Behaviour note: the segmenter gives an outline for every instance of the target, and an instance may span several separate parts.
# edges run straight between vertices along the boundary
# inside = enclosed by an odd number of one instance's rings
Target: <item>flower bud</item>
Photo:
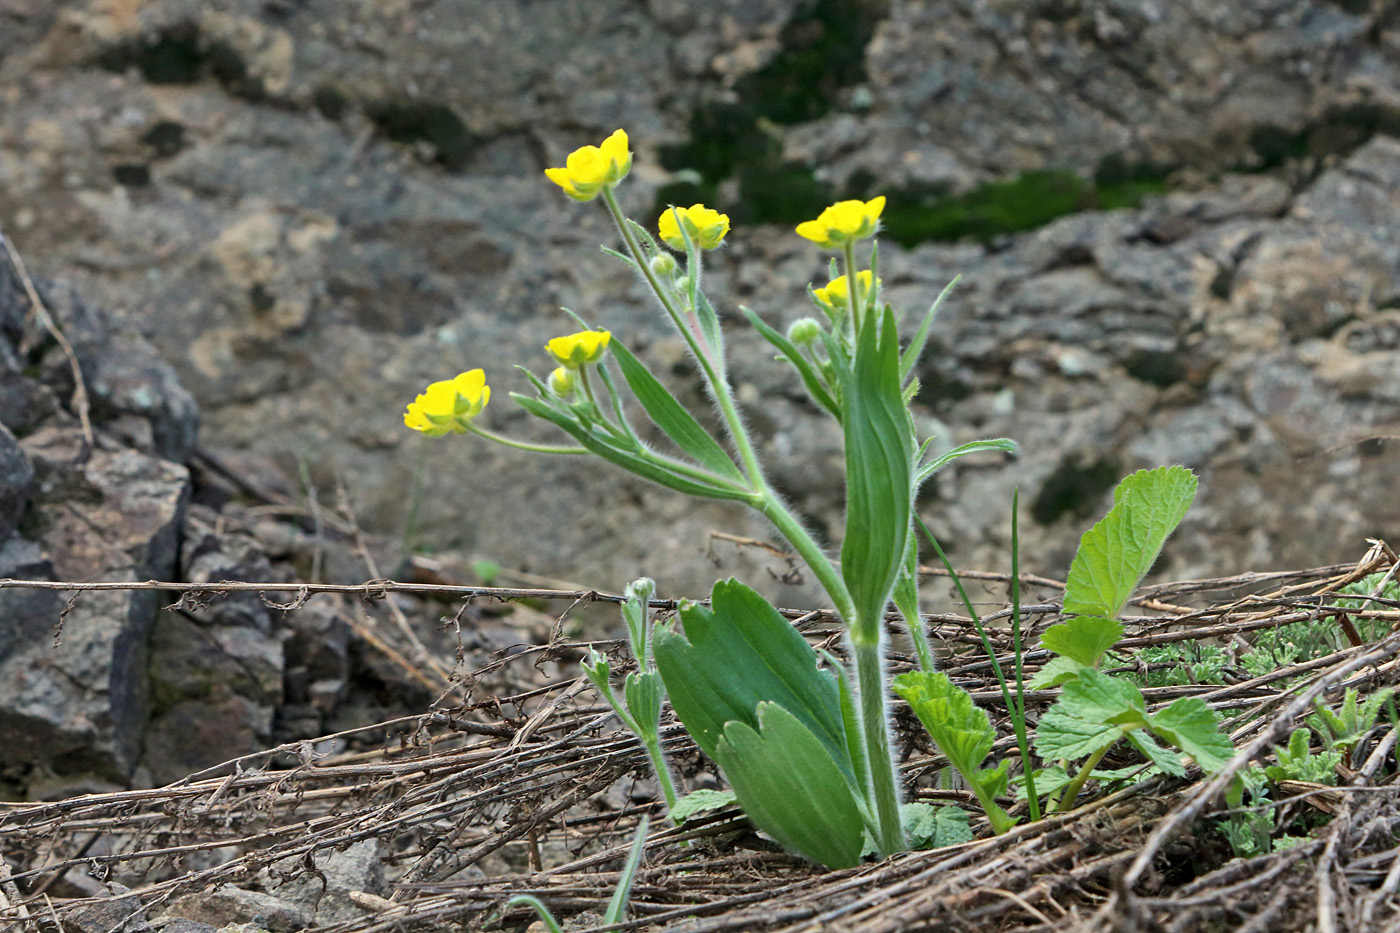
[[[650,266],[654,274],[663,279],[673,277],[678,271],[679,265],[676,259],[668,254],[658,254],[650,259]]]
[[[566,398],[573,393],[576,385],[574,373],[567,368],[559,367],[554,370],[549,377],[548,384],[551,391],[561,398]]]
[[[789,340],[798,345],[804,345],[809,344],[819,339],[822,329],[820,324],[814,318],[804,317],[792,322],[788,329],[787,336]]]

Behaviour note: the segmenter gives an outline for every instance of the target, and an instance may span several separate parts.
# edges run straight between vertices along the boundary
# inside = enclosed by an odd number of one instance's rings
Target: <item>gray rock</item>
[[[8,428],[0,423],[0,542],[10,536],[16,528],[27,504],[34,475],[34,470],[27,457]]]
[[[52,590],[13,588],[0,591],[0,661],[21,649],[41,643],[51,637],[62,607],[62,601],[58,593]],[[53,566],[37,544],[13,536],[0,545],[0,578],[46,581],[55,580]]]
[[[165,917],[182,918],[223,928],[233,924],[252,924],[270,933],[293,933],[311,925],[311,916],[299,907],[280,898],[264,893],[226,886],[184,895],[174,901],[164,913]]]
[[[140,898],[120,885],[112,884],[113,897],[63,913],[62,922],[64,933],[149,933],[152,928],[146,917]]]
[[[56,647],[47,640],[17,647],[0,665],[0,740],[13,760],[48,761],[59,772],[90,770],[124,780],[137,760],[146,713],[146,641],[163,596],[150,591],[102,591],[85,593],[67,607]],[[35,539],[52,563],[54,578],[71,581],[170,579],[175,570],[176,536],[188,493],[188,473],[183,467],[130,450],[96,450],[81,466],[73,463],[82,445],[78,429],[43,429],[21,442],[37,471],[30,514]],[[59,627],[59,617],[48,617],[41,625]]]
[[[313,916],[316,924],[321,926],[364,917],[368,911],[355,905],[349,898],[350,892],[364,892],[383,897],[389,893],[385,878],[383,856],[377,839],[364,839],[343,849],[318,850],[311,855],[319,876],[310,872],[299,872],[295,877],[270,889],[275,895],[299,906]]]
[[[342,5],[327,14],[275,14],[237,0],[150,0],[135,17],[92,2],[24,21],[25,44],[0,37],[0,82],[28,90],[0,102],[0,226],[18,236],[40,270],[64,275],[149,335],[205,408],[205,442],[330,490],[343,481],[365,529],[400,536],[416,489],[422,501],[412,545],[454,550],[546,576],[613,588],[647,573],[668,593],[699,595],[716,575],[706,556],[711,529],[768,538],[768,526],[743,512],[658,491],[596,462],[546,460],[460,438],[425,443],[402,428],[402,408],[428,381],[487,364],[495,395],[483,422],[515,436],[551,437],[507,402],[525,383],[507,363],[548,371],[540,342],[573,326],[557,309],[564,305],[613,330],[705,413],[691,369],[630,272],[596,256],[614,234],[598,206],[567,203],[539,174],[575,147],[626,125],[638,155],[622,203],[645,222],[667,174],[660,149],[733,128],[698,118],[749,104],[744,89],[826,27],[794,20],[796,0],[563,4],[556,17],[528,17],[514,4]],[[1205,480],[1191,523],[1164,556],[1166,574],[1336,561],[1395,524],[1394,444],[1336,445],[1393,432],[1395,257],[1395,143],[1378,134],[1397,109],[1396,23],[1325,0],[1082,3],[1060,0],[853,4],[882,14],[847,86],[829,89],[830,112],[798,125],[765,124],[758,137],[838,189],[867,175],[889,189],[956,191],[1038,169],[1068,169],[1087,179],[1115,161],[1171,168],[1174,191],[1134,211],[1087,212],[990,244],[881,246],[888,295],[917,314],[954,274],[964,273],[924,363],[918,417],[954,442],[1005,434],[1022,442],[1021,459],[960,462],[925,491],[926,509],[967,564],[1004,567],[1008,490],[1019,484],[1031,514],[1022,529],[1028,569],[1060,574],[1083,524],[1104,508],[1113,477],[1164,458],[1186,460]],[[833,547],[841,538],[839,441],[733,309],[743,302],[777,324],[792,319],[824,262],[785,226],[736,228],[707,278],[733,339],[731,369],[774,477]],[[93,361],[105,417],[145,420],[153,449],[178,453],[190,425],[143,362],[108,375]],[[179,24],[236,55],[241,75],[195,57],[181,74],[162,73],[149,51]],[[820,596],[767,581],[785,562],[720,549],[725,565],[797,606]],[[1293,498],[1334,510],[1325,535],[1298,535]],[[16,308],[0,275],[0,328],[18,328]],[[44,371],[59,380],[63,366],[49,352]]]

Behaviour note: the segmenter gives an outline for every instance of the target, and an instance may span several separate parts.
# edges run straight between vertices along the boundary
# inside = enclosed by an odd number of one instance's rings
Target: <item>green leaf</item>
[[[627,904],[644,848],[646,835],[649,825],[649,818],[644,814],[640,820],[627,857],[619,874],[619,879],[608,907],[604,914],[602,925],[607,926],[621,923],[625,918]]]
[[[764,322],[754,311],[746,307],[742,309],[752,326],[777,349],[783,354],[784,358],[796,368],[809,394],[814,401],[839,421],[842,416],[840,409],[820,375],[796,345],[784,335]]]
[[[1067,657],[1056,657],[1047,662],[1029,683],[1027,688],[1033,690],[1047,689],[1065,684],[1078,678],[1080,670],[1084,668],[1079,662]]]
[[[715,485],[705,484],[668,469],[665,465],[665,458],[653,454],[654,460],[648,460],[638,455],[636,451],[620,447],[614,440],[585,426],[569,412],[559,410],[543,400],[512,392],[511,397],[530,414],[552,423],[571,436],[592,453],[639,476],[680,492],[699,497],[737,501],[748,501],[752,495],[750,490],[734,488],[717,477]]]
[[[1180,748],[1192,757],[1205,772],[1213,773],[1224,767],[1234,755],[1235,750],[1228,737],[1221,733],[1214,713],[1204,701],[1197,697],[1180,698],[1151,718],[1150,729],[1158,737]]]
[[[643,577],[631,582],[625,587],[622,611],[629,633],[629,638],[634,656],[640,668],[644,670],[650,668],[651,656],[650,633],[650,600],[655,590],[655,582],[649,578]]]
[[[940,307],[946,297],[957,284],[961,276],[956,276],[939,294],[928,310],[901,358],[900,365],[900,381],[905,382],[924,350],[933,322]]]
[[[1095,753],[1111,745],[1128,732],[1148,725],[1145,704],[1139,691],[1128,681],[1110,677],[1092,668],[1082,668],[1078,679],[1065,685],[1061,696],[1042,717],[1037,728],[1036,749],[1042,758],[1075,760]]]
[[[1052,626],[1041,636],[1041,646],[1063,657],[1069,658],[1087,667],[1097,667],[1101,658],[1122,636],[1125,630],[1121,624],[1111,619],[1093,616],[1077,616],[1065,622]]]
[[[917,671],[898,675],[893,681],[893,691],[907,701],[941,752],[965,779],[972,780],[979,772],[981,764],[995,743],[996,733],[986,712],[977,706],[968,692],[954,684],[945,674],[939,672]]]
[[[549,933],[563,933],[562,929],[546,905],[539,899],[532,895],[516,895],[507,900],[504,905],[506,909],[519,905],[528,906],[535,910],[537,915],[544,924]]]
[[[920,802],[901,804],[900,812],[907,840],[912,849],[930,849],[961,844],[973,840],[973,835],[969,823],[969,813],[952,805],[936,806]]]
[[[728,723],[737,721],[757,729],[759,704],[770,701],[787,710],[813,733],[842,772],[854,782],[854,771],[849,756],[836,675],[818,668],[816,653],[792,625],[757,592],[734,580],[716,582],[711,594],[711,609],[695,603],[684,603],[679,611],[685,634],[670,627],[658,627],[654,635],[656,664],[675,712],[703,750],[712,757]]]
[[[610,348],[629,387],[657,426],[683,451],[708,470],[720,476],[740,484],[748,483],[743,474],[723,448],[675,398],[620,341],[613,340]]]
[[[661,703],[663,691],[661,681],[655,670],[642,673],[633,672],[627,676],[624,687],[624,694],[628,711],[635,721],[637,728],[643,732],[643,740],[656,737],[661,710]]]
[[[856,607],[854,638],[872,643],[876,637],[903,559],[910,529],[913,500],[912,468],[915,447],[911,419],[902,397],[898,372],[898,337],[892,311],[886,308],[879,328],[873,319],[862,326],[853,367],[842,371],[847,495],[846,530],[841,552],[841,573]]]
[[[732,791],[722,790],[699,789],[691,792],[678,800],[668,816],[679,825],[697,814],[724,808],[736,802],[736,796]]]
[[[929,477],[957,458],[970,454],[987,451],[997,451],[1012,454],[1016,454],[1018,447],[1014,441],[1004,438],[975,441],[961,445],[938,456],[928,463],[919,467],[916,476],[916,485],[921,484]]]
[[[1157,767],[1167,774],[1178,777],[1186,775],[1186,768],[1182,763],[1178,753],[1164,748],[1155,742],[1150,735],[1140,730],[1136,730],[1127,734],[1127,741],[1135,747]]]
[[[1120,482],[1114,493],[1115,502],[1107,516],[1084,534],[1066,582],[1064,609],[1067,616],[1082,615],[1116,619],[1141,580],[1155,562],[1165,541],[1190,508],[1198,485],[1195,475],[1181,466],[1174,466],[1136,472]]]
[[[831,868],[850,867],[860,862],[865,825],[847,779],[840,771],[821,742],[801,721],[777,704],[765,702],[758,705],[758,730],[735,720],[727,725],[713,755],[732,785],[740,804],[754,824],[787,848]]]

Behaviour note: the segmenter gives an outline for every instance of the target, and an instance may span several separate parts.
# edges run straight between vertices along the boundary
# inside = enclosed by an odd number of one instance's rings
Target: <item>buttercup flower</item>
[[[585,331],[552,339],[547,343],[546,348],[563,367],[570,370],[576,370],[585,365],[596,362],[601,359],[610,341],[610,332],[603,330],[597,331]]]
[[[833,308],[843,308],[849,305],[850,299],[850,291],[847,276],[843,275],[827,283],[824,288],[814,289],[813,294],[821,302]],[[858,280],[862,294],[868,295],[872,285],[872,273],[868,269],[858,272]]]
[[[547,178],[560,186],[569,197],[579,201],[591,201],[606,187],[615,186],[629,173],[632,159],[626,132],[619,129],[598,146],[583,146],[569,155],[564,168],[550,168],[545,171]]]
[[[831,249],[839,248],[848,241],[871,237],[878,229],[878,222],[886,201],[883,195],[866,202],[855,200],[841,201],[826,208],[816,220],[799,224],[795,230],[798,234],[824,248]]]
[[[470,421],[482,411],[489,400],[490,388],[485,385],[483,369],[475,369],[461,374],[451,380],[434,382],[407,407],[404,418],[406,426],[432,437],[438,437],[450,433],[464,433]]]
[[[680,216],[680,223],[698,248],[708,250],[718,247],[729,230],[729,217],[698,203],[688,208],[676,208],[665,211],[658,220],[658,229],[660,237],[666,244],[679,251],[685,251],[685,240],[675,215]]]

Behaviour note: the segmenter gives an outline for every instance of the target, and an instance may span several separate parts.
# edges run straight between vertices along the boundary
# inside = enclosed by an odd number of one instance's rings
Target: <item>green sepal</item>
[[[767,324],[751,309],[745,307],[741,309],[753,327],[778,350],[782,353],[784,358],[797,370],[810,396],[816,403],[840,422],[842,415],[840,409],[821,376],[796,345],[783,334]]]
[[[931,476],[952,461],[969,454],[988,451],[993,451],[1014,454],[1019,450],[1015,441],[1005,438],[973,441],[954,448],[942,454],[917,469],[915,480],[916,484],[921,484]]]
[[[860,331],[854,365],[841,371],[845,416],[842,421],[845,444],[847,501],[845,538],[841,550],[841,573],[855,605],[853,639],[874,643],[893,587],[904,559],[913,502],[913,476],[914,440],[909,411],[903,402],[898,374],[898,337],[892,312],[886,308],[878,328],[871,320]]]
[[[1092,616],[1077,616],[1063,623],[1052,626],[1044,632],[1041,638],[1041,647],[1088,667],[1097,667],[1103,655],[1120,640],[1126,629],[1118,622],[1107,618]]]
[[[1164,543],[1188,511],[1197,490],[1197,477],[1184,467],[1173,466],[1135,472],[1121,481],[1114,491],[1114,505],[1105,517],[1084,534],[1066,580],[1064,611],[1067,616],[1081,615],[1117,619],[1142,578],[1154,564]]]
[[[802,722],[813,734],[849,781],[854,781],[836,674],[819,669],[817,654],[800,634],[757,592],[733,579],[715,583],[709,608],[696,603],[683,603],[679,613],[684,634],[669,626],[658,626],[654,634],[654,658],[674,711],[701,748],[712,758],[727,724],[737,721],[757,729],[757,707],[765,701],[778,704]]]
[[[758,729],[739,721],[728,722],[713,754],[734,790],[741,807],[752,822],[786,848],[831,868],[848,868],[859,863],[864,839],[864,823],[847,778],[834,763],[823,743],[811,730],[783,707],[771,702],[762,702],[757,709]]]
[[[628,629],[633,655],[642,671],[651,668],[650,619],[650,600],[655,590],[655,582],[649,578],[643,577],[630,583],[625,587],[622,611]]]
[[[610,348],[629,387],[653,421],[679,448],[710,472],[739,484],[748,483],[741,471],[720,445],[700,424],[621,342],[613,340]]]

